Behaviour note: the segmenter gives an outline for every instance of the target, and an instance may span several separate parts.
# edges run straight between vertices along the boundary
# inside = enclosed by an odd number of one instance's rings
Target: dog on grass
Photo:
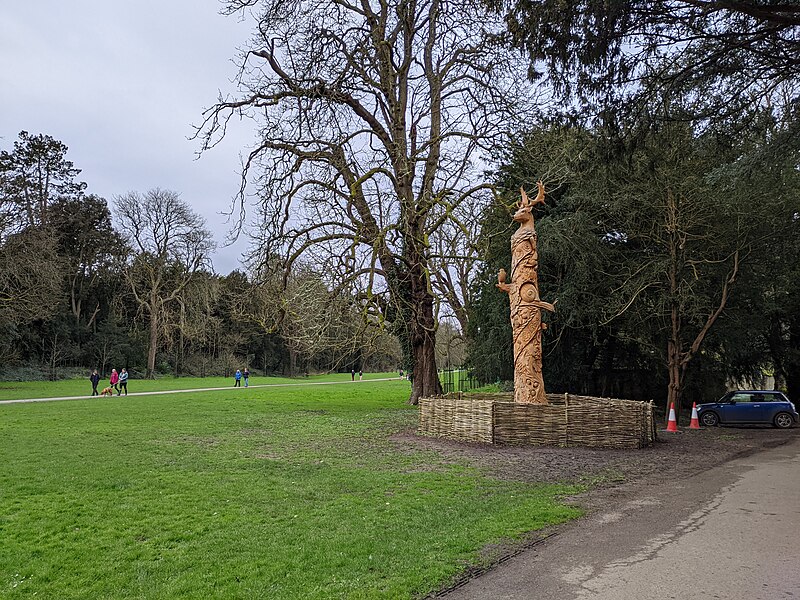
[[[106,396],[106,395],[110,397],[113,396],[113,387],[105,387],[100,394],[100,396]]]

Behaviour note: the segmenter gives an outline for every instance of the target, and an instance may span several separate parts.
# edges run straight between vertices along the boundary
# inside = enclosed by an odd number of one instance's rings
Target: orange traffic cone
[[[696,406],[696,403],[693,402],[691,418],[689,429],[700,429],[698,414]]]
[[[671,432],[678,432],[675,410],[674,409],[674,403],[670,403],[670,408],[668,421],[668,425],[666,431]]]

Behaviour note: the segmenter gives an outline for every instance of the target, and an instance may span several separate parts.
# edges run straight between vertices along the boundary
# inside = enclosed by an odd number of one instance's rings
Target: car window
[[[751,394],[741,393],[735,393],[730,397],[729,401],[734,401],[740,403],[751,402]]]
[[[770,393],[768,394],[763,394],[763,400],[761,401],[768,402],[780,402],[784,401],[783,395],[775,393]]]

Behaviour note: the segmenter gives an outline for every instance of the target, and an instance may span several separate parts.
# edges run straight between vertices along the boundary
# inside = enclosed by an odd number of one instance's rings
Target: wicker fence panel
[[[548,395],[549,405],[515,404],[510,394],[479,394],[469,395],[453,394],[434,398],[420,399],[420,433],[455,440],[514,445],[539,445],[620,448],[636,448],[649,445],[657,439],[653,403],[555,394]]]
[[[510,402],[497,402],[495,406],[494,439],[495,444],[518,445],[563,445],[564,438],[563,407],[548,405],[521,404]]]
[[[421,398],[419,403],[420,419],[419,432],[424,435],[429,435],[462,441],[474,441],[486,443],[493,443],[492,429],[492,415],[494,401],[479,397],[455,395],[430,398]]]
[[[600,407],[588,404],[579,404],[570,410],[568,408],[570,439],[568,445],[577,445],[591,447],[630,448],[640,447],[642,443],[641,411],[634,406],[610,403]]]

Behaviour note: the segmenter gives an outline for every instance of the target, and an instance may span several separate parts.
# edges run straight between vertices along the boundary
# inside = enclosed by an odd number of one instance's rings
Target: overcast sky
[[[238,188],[239,155],[253,141],[250,123],[233,128],[224,143],[195,160],[198,143],[189,139],[205,108],[214,103],[220,90],[232,92],[236,66],[230,61],[249,38],[252,23],[220,15],[218,0],[30,0],[26,2],[4,2],[0,11],[0,148],[10,150],[20,131],[49,134],[69,146],[67,157],[82,171],[80,178],[88,184],[88,192],[105,197],[111,205],[114,195],[158,187],[178,191],[206,220],[220,246],[213,260],[216,271],[226,273],[237,267],[240,254],[248,244],[243,240],[231,247],[222,247],[228,227],[223,216]]]

